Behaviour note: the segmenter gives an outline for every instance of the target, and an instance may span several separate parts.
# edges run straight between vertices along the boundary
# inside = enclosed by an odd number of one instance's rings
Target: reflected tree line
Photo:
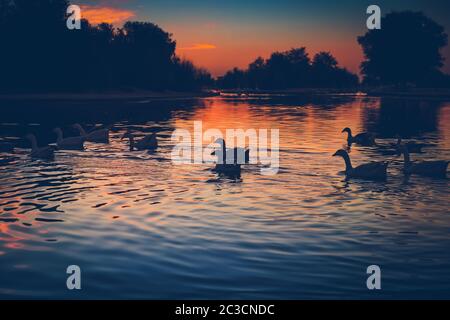
[[[304,46],[283,52],[275,52],[267,59],[259,57],[244,70],[235,68],[214,81],[207,70],[194,66],[192,62],[181,59],[175,54],[176,42],[170,34],[151,22],[127,22],[119,29],[109,24],[91,25],[87,20],[83,20],[81,30],[69,30],[66,26],[67,15],[66,10],[70,3],[66,0],[0,0],[0,92],[40,92],[117,90],[121,91],[144,90],[172,90],[185,91],[198,90],[205,87],[264,89],[314,88],[354,88],[360,85],[379,86],[450,87],[450,76],[440,71],[445,59],[440,52],[447,44],[448,38],[444,28],[420,12],[392,12],[383,17],[381,30],[371,30],[356,39],[363,49],[365,58],[361,66],[362,84],[357,76],[339,65],[337,59],[329,52],[319,52],[311,58]]]
[[[397,98],[390,98],[386,97],[380,99],[380,103],[379,108],[374,109],[368,108],[364,110],[363,122],[365,130],[375,133],[378,138],[393,138],[399,135],[404,138],[410,138],[420,136],[426,133],[436,132],[439,128],[439,114],[445,104],[438,100],[407,99]]]

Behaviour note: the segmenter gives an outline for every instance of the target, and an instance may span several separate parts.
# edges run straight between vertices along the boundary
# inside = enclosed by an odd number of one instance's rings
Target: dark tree
[[[8,1],[2,0],[0,4],[0,63],[1,71],[0,88],[6,87],[12,90],[18,90],[22,86],[33,87],[34,91],[47,87],[55,87],[63,74],[64,53],[60,44],[65,42],[64,36],[65,30],[60,26],[65,26],[66,9],[68,5],[67,1],[61,0],[40,0],[32,1],[20,0]],[[46,68],[50,65],[56,67]]]
[[[262,57],[258,57],[255,61],[249,64],[247,74],[248,80],[248,84],[250,87],[258,89],[263,87],[267,87],[268,78],[267,75],[265,62],[263,58]]]
[[[290,66],[290,70],[287,75],[288,75],[288,83],[287,87],[292,87],[296,88],[301,87],[306,87],[310,85],[311,69],[311,62],[308,54],[305,47],[299,48],[294,48],[284,53],[288,61]]]
[[[312,64],[313,68],[328,70],[333,70],[337,68],[338,64],[337,60],[336,59],[331,53],[327,52],[319,52],[314,56]]]
[[[356,87],[358,84],[358,80],[357,76],[351,73],[344,68],[340,68],[336,59],[331,53],[327,52],[318,52],[314,57],[312,63],[312,81],[315,87],[337,88],[348,87]]]
[[[246,71],[235,68],[218,79],[218,85],[223,88],[243,88],[266,89],[312,88],[314,87],[325,88],[352,88],[358,85],[358,77],[345,69],[339,67],[336,59],[329,52],[322,52],[317,54],[311,62],[305,47],[291,49],[291,50],[283,52],[276,52],[271,55],[269,59],[265,60],[259,57],[249,65]]]
[[[287,55],[280,52],[274,52],[266,62],[268,78],[270,81],[268,84],[270,89],[280,89],[287,88],[291,85],[289,81],[293,78],[293,73],[291,67],[290,61],[288,59]]]
[[[361,64],[361,70],[366,84],[393,84],[397,85],[414,84],[423,84],[424,80],[431,79],[440,73],[439,69],[443,64],[443,58],[439,50],[447,45],[447,35],[444,31],[444,28],[420,12],[405,11],[407,12],[393,12],[382,18],[381,29],[370,30],[363,36],[358,37],[358,42],[362,46],[365,57],[365,61]]]
[[[195,67],[191,61],[187,60],[182,60],[175,56],[173,64],[173,70],[171,73],[172,78],[170,79],[172,86],[185,91],[194,90],[198,89],[200,87],[209,87],[213,86],[214,82],[209,72],[204,69]]]
[[[239,89],[248,88],[247,73],[241,69],[235,68],[230,71],[229,71],[223,76],[218,78],[218,83],[219,87],[223,88],[232,89]]]
[[[118,30],[116,37],[114,40],[114,46],[116,55],[115,60],[120,76],[116,79],[121,87],[143,87],[147,89],[163,89],[168,87],[170,71],[175,52],[176,43],[171,39],[171,35],[154,24],[146,22],[127,22],[122,29]]]
[[[68,30],[66,26],[68,0],[0,0],[0,92],[34,92],[150,89],[151,90],[194,90],[211,83],[211,77],[206,71],[195,67],[192,63],[179,61],[175,54],[176,43],[169,34],[153,23],[147,22],[127,22],[123,27],[118,29],[109,24],[91,25],[86,20],[82,20],[81,30]]]

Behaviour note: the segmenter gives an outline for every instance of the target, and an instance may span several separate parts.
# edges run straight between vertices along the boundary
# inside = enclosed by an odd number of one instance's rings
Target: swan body
[[[345,150],[341,149],[336,152],[333,156],[340,156],[344,159],[346,167],[345,172],[346,176],[350,178],[358,178],[374,180],[381,180],[386,178],[387,172],[388,162],[373,162],[365,164],[360,165],[356,167],[352,166],[350,158],[348,154]]]
[[[109,129],[107,128],[102,129],[94,130],[90,132],[86,132],[83,127],[79,124],[78,123],[73,125],[74,128],[78,129],[80,136],[84,137],[86,141],[100,143],[109,143]]]
[[[135,141],[133,133],[127,132],[122,136],[122,139],[127,138],[129,139],[130,145],[130,151],[133,151],[134,149],[139,150],[154,150],[158,147],[158,143],[156,134],[154,133],[147,135],[141,139],[137,141]]]
[[[63,150],[83,150],[84,146],[85,138],[81,136],[75,137],[63,138],[63,133],[61,129],[56,127],[53,131],[57,134],[57,141],[56,141],[58,149]]]
[[[5,142],[1,142],[0,145],[0,152],[13,152],[14,150],[14,145],[10,143]]]
[[[238,159],[239,154],[243,153],[244,155],[244,163],[247,164],[250,162],[250,150],[248,149],[240,148],[236,147],[232,149],[227,148],[226,151],[226,155],[229,155],[232,151],[233,153],[233,160],[234,158],[236,162]],[[211,154],[211,155],[215,155],[217,154],[214,150]],[[218,156],[220,155],[216,155]]]
[[[38,147],[37,141],[36,137],[32,134],[28,134],[26,137],[31,143],[32,149],[30,155],[32,158],[49,159],[53,159],[54,157],[54,148],[50,146],[40,147]]]
[[[221,173],[229,175],[240,175],[241,171],[241,166],[240,164],[236,164],[232,163],[234,164],[216,164],[215,168],[213,170],[218,173]]]
[[[450,161],[440,160],[413,162],[411,161],[408,149],[403,144],[400,149],[404,156],[404,165],[403,170],[405,174],[415,174],[427,176],[441,177],[445,177],[447,172],[447,168]]]
[[[220,152],[213,151],[210,155],[217,155],[219,164],[229,164],[230,159],[233,159],[233,164],[248,164],[250,161],[250,150],[248,149],[240,148],[236,147],[232,149],[226,147],[225,141],[220,138],[214,142],[220,144]],[[219,159],[220,155],[222,156],[222,159]]]
[[[238,160],[238,152],[244,152],[244,159],[240,160],[246,160],[249,150],[245,151],[245,149],[239,148],[230,149],[226,149],[226,145],[223,139],[219,138],[214,142],[220,144],[220,152],[222,156],[222,159],[219,158],[219,155],[217,155],[218,161],[215,166],[214,170],[215,172],[231,176],[239,176],[241,172],[241,164]],[[227,163],[227,156],[226,152],[233,152],[233,163]],[[218,154],[214,151],[212,155]]]
[[[347,132],[347,141],[350,146],[353,143],[358,144],[364,146],[371,146],[376,144],[374,136],[372,133],[365,132],[357,134],[358,135],[353,136],[350,128],[347,127],[342,130],[342,133]]]

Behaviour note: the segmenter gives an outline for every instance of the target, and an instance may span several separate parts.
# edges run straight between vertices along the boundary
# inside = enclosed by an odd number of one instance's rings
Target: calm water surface
[[[137,298],[150,299],[173,298],[271,299],[332,298],[450,298],[450,243],[449,180],[415,177],[405,178],[400,170],[402,163],[390,147],[397,132],[408,139],[430,144],[425,154],[411,155],[415,159],[450,159],[450,102],[438,101],[336,96],[311,98],[212,98],[194,101],[150,102],[146,101],[98,102],[75,102],[1,103],[0,139],[15,142],[18,147],[13,154],[0,153],[0,298]],[[193,121],[203,121],[203,128],[257,128],[280,129],[280,171],[274,176],[261,175],[259,165],[244,166],[240,180],[220,177],[210,170],[213,165],[173,165],[169,157],[172,149],[171,134],[177,128],[193,129]],[[76,134],[69,125],[76,121],[90,127],[98,123],[113,123],[110,145],[87,143],[85,151],[58,151],[54,161],[32,161],[28,155],[28,145],[22,136],[33,131],[42,144],[55,141],[51,129],[59,125],[68,136]],[[373,148],[352,146],[350,155],[354,164],[375,160],[391,160],[387,182],[347,181],[340,171],[344,169],[343,160],[330,156],[345,145],[345,135],[340,132],[347,125],[355,131],[368,130],[377,133],[378,145]],[[129,152],[127,143],[119,138],[128,128],[139,134],[158,132],[160,146],[154,154],[143,151]],[[366,290],[366,268],[373,263],[382,268],[382,290],[377,292]],[[66,290],[66,267],[74,263],[82,268],[82,291]]]

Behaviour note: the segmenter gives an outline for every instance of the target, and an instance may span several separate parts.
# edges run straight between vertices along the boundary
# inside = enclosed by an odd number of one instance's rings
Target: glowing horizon
[[[318,51],[330,51],[337,59],[340,66],[358,74],[360,64],[363,59],[363,54],[356,37],[365,34],[366,4],[351,0],[347,0],[339,4],[318,0],[316,4],[294,3],[288,0],[271,1],[267,0],[256,2],[252,0],[244,5],[232,0],[225,4],[213,4],[200,0],[187,2],[178,0],[145,2],[137,0],[96,0],[82,3],[82,16],[94,24],[107,22],[119,27],[127,20],[148,21],[153,22],[172,35],[177,44],[176,54],[183,58],[191,60],[195,65],[207,69],[215,78],[236,67],[244,69],[259,56],[267,59],[274,51],[284,51],[297,47],[306,47],[311,59]],[[394,10],[420,10],[445,27],[446,31],[450,34],[450,26],[445,16],[445,11],[436,5],[432,7],[424,1],[420,0],[411,1],[401,0],[394,4],[379,0],[383,15]],[[447,58],[443,70],[450,74],[450,58]],[[443,50],[443,57],[450,57],[450,45]]]
[[[81,5],[82,18],[88,20],[92,24],[108,23],[110,24],[117,25],[122,24],[131,18],[135,17],[136,13],[130,10],[121,9],[112,7],[104,6]]]

